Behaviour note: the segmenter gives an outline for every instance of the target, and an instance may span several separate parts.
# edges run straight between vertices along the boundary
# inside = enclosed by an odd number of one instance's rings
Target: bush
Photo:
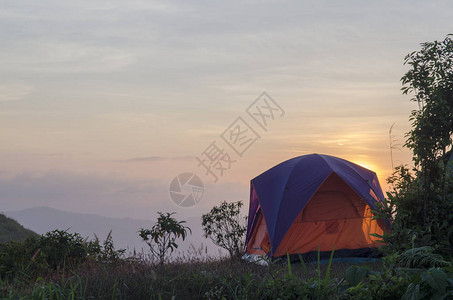
[[[38,239],[38,246],[41,252],[45,255],[48,265],[54,270],[64,268],[66,264],[75,266],[86,260],[88,255],[88,251],[84,239],[77,233],[68,233],[67,231],[59,230],[55,230],[45,234]]]
[[[405,146],[412,150],[414,166],[411,170],[404,166],[399,166],[388,181],[393,188],[388,194],[387,206],[379,209],[379,216],[388,218],[392,220],[392,233],[383,236],[385,242],[389,244],[390,250],[400,252],[412,248],[427,246],[432,247],[435,252],[451,259],[453,258],[453,167],[449,162],[452,158],[453,132],[453,42],[452,35],[448,35],[443,41],[428,42],[421,44],[421,50],[413,52],[406,56],[405,63],[410,68],[401,79],[403,86],[403,94],[413,94],[412,101],[416,101],[419,107],[411,112],[410,117],[412,128],[406,135],[407,139]]]
[[[22,242],[16,241],[0,244],[0,279],[5,280],[15,279],[30,280],[44,276],[52,271],[65,270],[71,270],[75,269],[90,258],[103,263],[117,260],[123,255],[125,250],[115,250],[110,233],[102,246],[97,239],[93,241],[87,241],[81,237],[79,233],[70,233],[60,230],[53,230],[37,238],[33,237],[28,238]]]
[[[229,203],[225,201],[219,206],[214,206],[209,213],[202,215],[202,224],[204,232],[204,237],[209,238],[213,241],[213,243],[225,249],[229,252],[230,257],[239,256],[244,248],[244,239],[247,228],[246,218],[241,216],[240,208],[244,205],[241,201]]]
[[[154,258],[157,258],[160,264],[164,264],[166,256],[168,251],[173,252],[178,246],[176,243],[176,239],[180,237],[184,240],[189,230],[191,234],[191,229],[183,225],[186,221],[178,221],[171,216],[176,213],[165,213],[158,212],[159,216],[155,225],[150,229],[140,229],[139,235],[148,245]]]
[[[0,278],[3,280],[11,280],[18,276],[27,280],[45,273],[50,269],[45,256],[41,251],[39,244],[39,238],[31,237],[21,242],[15,241],[0,244]]]

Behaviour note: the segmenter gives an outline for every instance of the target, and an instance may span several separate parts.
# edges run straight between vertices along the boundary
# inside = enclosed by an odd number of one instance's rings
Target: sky
[[[181,217],[197,217],[222,201],[248,201],[250,180],[278,163],[300,155],[319,153],[337,156],[375,170],[383,187],[387,189],[386,179],[392,172],[388,131],[393,123],[394,164],[411,164],[411,152],[403,147],[406,132],[410,129],[409,114],[415,106],[407,95],[402,95],[400,79],[409,68],[403,65],[405,55],[419,49],[422,42],[444,39],[451,32],[453,5],[448,1],[145,1],[38,1],[2,0],[0,8],[0,212],[39,206],[47,206],[69,211],[118,217],[155,218],[157,211],[175,211]],[[172,202],[169,193],[170,182],[180,173],[195,173],[204,183],[204,195],[193,207],[181,207]],[[240,116],[260,137],[240,156],[234,152],[221,136]],[[234,161],[216,181],[197,161],[213,142]],[[268,123],[265,131],[246,111],[265,91],[281,109]]]

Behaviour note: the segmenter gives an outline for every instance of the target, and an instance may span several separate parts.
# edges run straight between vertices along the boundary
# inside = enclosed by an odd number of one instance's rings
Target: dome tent
[[[310,255],[320,250],[322,254],[330,253],[335,246],[335,257],[371,256],[381,244],[370,233],[382,234],[389,227],[380,220],[372,220],[374,214],[370,211],[376,208],[376,203],[384,199],[376,174],[372,171],[345,160],[328,155],[312,154],[294,158],[281,163],[251,180],[250,202],[246,243],[246,250],[248,254],[268,255],[274,257],[290,254],[301,254]]]

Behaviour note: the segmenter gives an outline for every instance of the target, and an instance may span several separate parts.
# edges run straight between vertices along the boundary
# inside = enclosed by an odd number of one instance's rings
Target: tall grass
[[[332,264],[328,266],[310,264],[273,263],[267,267],[245,262],[239,259],[218,258],[202,256],[198,258],[186,256],[186,260],[180,259],[162,266],[140,257],[131,257],[119,260],[114,263],[107,263],[91,260],[68,272],[63,270],[53,272],[26,284],[18,282],[0,282],[0,296],[9,299],[160,299],[220,299],[273,299],[269,292],[273,285],[282,296],[285,291],[276,285],[287,284],[287,288],[311,285],[310,278],[314,278],[320,272],[326,272],[324,278],[319,281],[317,286],[324,286],[331,282],[329,276],[334,277],[333,282],[342,277],[348,265]]]

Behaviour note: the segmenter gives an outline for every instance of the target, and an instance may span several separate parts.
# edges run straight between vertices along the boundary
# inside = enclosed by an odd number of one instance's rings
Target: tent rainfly
[[[281,163],[251,180],[250,202],[246,243],[247,254],[267,255],[271,257],[300,254],[306,257],[317,255],[318,248],[324,258],[335,246],[335,257],[371,257],[375,255],[380,244],[377,238],[370,235],[372,233],[383,234],[384,230],[389,230],[389,226],[380,220],[373,220],[373,214],[371,210],[376,208],[376,203],[381,202],[384,198],[377,176],[374,172],[343,159],[327,155],[313,154],[294,158]]]

